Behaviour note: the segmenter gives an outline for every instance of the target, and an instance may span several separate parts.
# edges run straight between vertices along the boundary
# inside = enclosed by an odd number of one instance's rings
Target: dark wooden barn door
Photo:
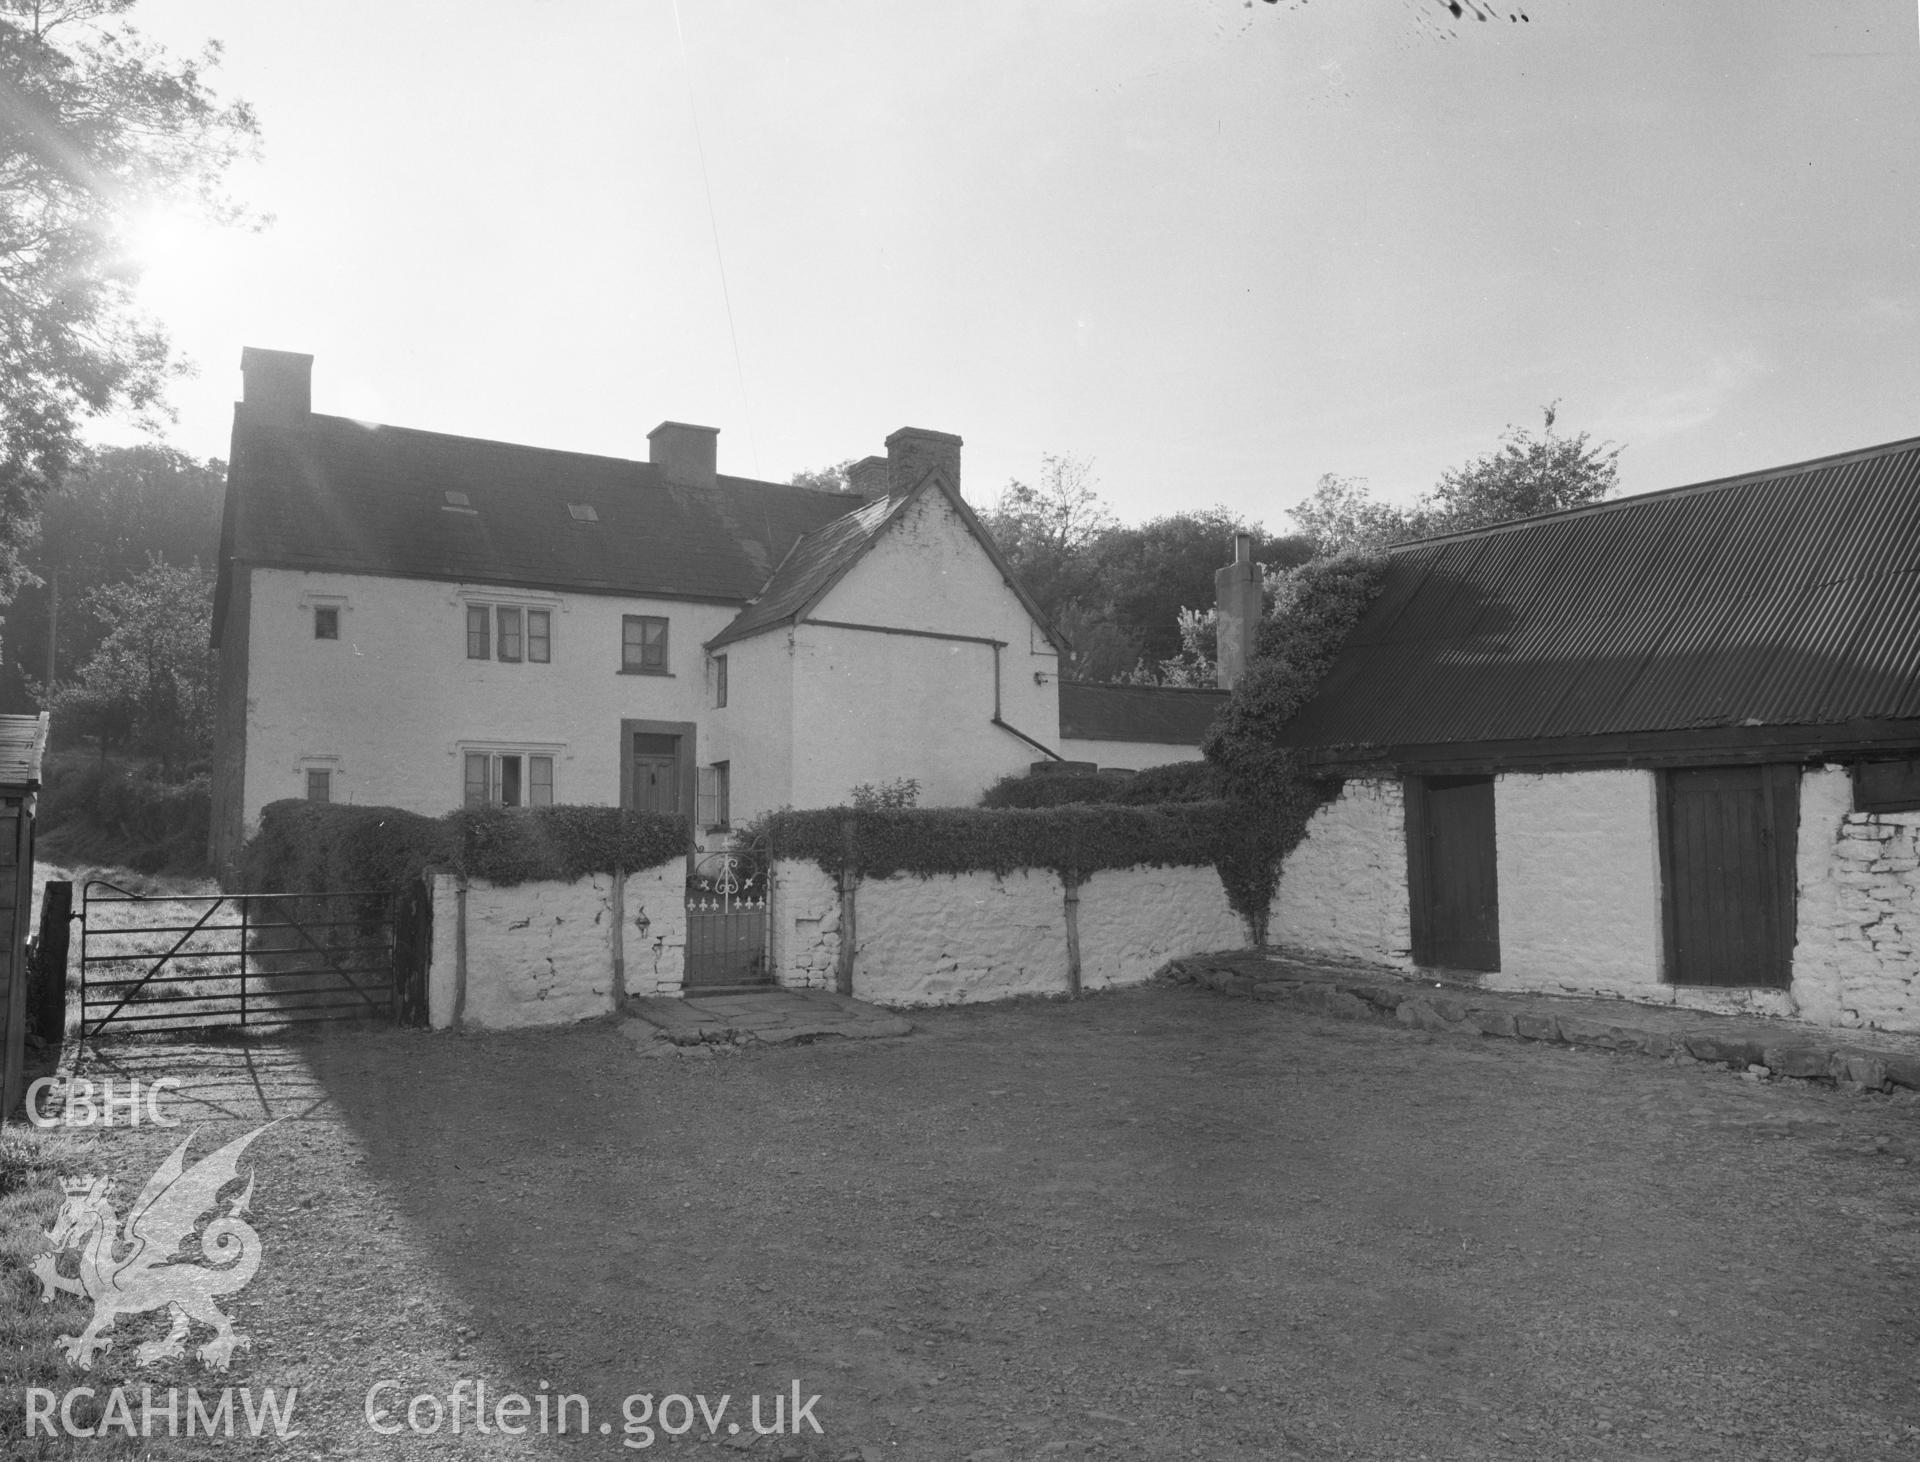
[[[631,740],[631,805],[634,810],[673,814],[681,811],[679,781],[679,738],[672,735],[633,733]]]
[[[1421,965],[1497,972],[1500,962],[1493,778],[1489,777],[1430,777],[1410,780],[1407,785],[1410,897],[1414,958]]]
[[[1661,831],[1668,983],[1749,988],[1786,988],[1790,983],[1795,924],[1795,856],[1797,841],[1799,769],[1790,765],[1672,770],[1661,775]]]

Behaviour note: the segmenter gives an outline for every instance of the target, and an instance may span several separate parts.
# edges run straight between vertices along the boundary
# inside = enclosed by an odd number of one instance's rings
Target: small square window
[[[331,769],[309,768],[305,770],[306,801],[322,803],[331,802],[332,774]]]
[[[467,658],[484,660],[490,658],[490,612],[486,606],[470,605],[466,611]]]
[[[1853,767],[1854,808],[1856,812],[1887,813],[1920,810],[1920,758],[1890,761],[1862,763]]]
[[[668,620],[662,616],[623,616],[622,671],[643,673],[666,673],[668,666]]]
[[[497,658],[504,662],[519,662],[522,658],[522,610],[517,607],[500,606],[497,611]]]
[[[313,629],[315,640],[338,640],[340,614],[339,607],[335,605],[318,605],[314,607]]]
[[[532,663],[549,663],[551,654],[551,620],[550,611],[529,609],[526,613],[526,660]]]

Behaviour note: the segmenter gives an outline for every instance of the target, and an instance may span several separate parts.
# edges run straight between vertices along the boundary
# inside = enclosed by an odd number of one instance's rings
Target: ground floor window
[[[325,768],[306,768],[305,773],[305,799],[311,802],[327,803],[333,800],[332,770]]]
[[[465,753],[464,806],[549,806],[553,804],[554,758],[551,754],[471,750]]]
[[[730,824],[730,762],[719,762],[699,769],[697,821],[702,828],[711,830],[724,829]]]

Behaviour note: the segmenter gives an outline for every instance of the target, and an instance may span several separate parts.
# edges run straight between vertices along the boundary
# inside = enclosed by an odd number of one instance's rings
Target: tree
[[[83,608],[108,627],[106,635],[74,681],[47,694],[55,722],[73,734],[97,737],[103,761],[111,744],[125,744],[160,758],[163,777],[171,780],[179,763],[205,751],[211,742],[213,658],[209,645],[213,584],[212,573],[197,566],[180,567],[155,561],[131,581],[103,585],[87,595]]]
[[[823,468],[797,471],[788,479],[791,485],[829,491],[842,492],[849,490],[848,471],[855,460],[850,458]]]
[[[1556,433],[1557,402],[1543,407],[1544,427],[1541,436],[1510,425],[1502,435],[1500,448],[1444,473],[1434,489],[1406,508],[1372,501],[1364,480],[1324,474],[1310,498],[1286,511],[1313,541],[1316,554],[1325,555],[1351,549],[1377,549],[1401,541],[1478,528],[1513,519],[1577,507],[1604,500],[1617,488],[1620,447],[1610,442],[1595,445],[1585,431],[1569,438]]]
[[[225,471],[218,459],[202,463],[168,446],[142,445],[99,449],[85,454],[41,503],[38,532],[24,549],[23,564],[40,583],[19,593],[4,623],[5,657],[12,664],[37,671],[42,683],[71,675],[99,644],[105,629],[79,606],[90,589],[135,578],[156,558],[172,565],[212,564],[217,560]]]
[[[150,425],[164,412],[162,388],[177,371],[163,327],[140,312],[133,293],[140,271],[130,240],[138,220],[153,211],[187,209],[226,222],[241,216],[220,187],[225,172],[257,139],[257,123],[245,103],[221,103],[205,79],[219,58],[216,45],[194,60],[173,59],[120,20],[135,0],[0,0],[0,323],[0,605],[6,604],[28,574],[21,558],[40,498],[64,476],[77,454],[84,420],[119,412]]]
[[[1024,585],[1056,625],[1073,609],[1088,610],[1099,587],[1091,551],[1101,535],[1118,525],[1095,490],[1091,461],[1066,454],[1045,454],[1037,487],[1013,478],[983,520]]]

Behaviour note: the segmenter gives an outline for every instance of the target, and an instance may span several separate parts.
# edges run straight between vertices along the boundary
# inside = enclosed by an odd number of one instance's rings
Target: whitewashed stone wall
[[[1026,994],[1064,994],[1070,986],[1063,886],[1051,870],[1030,870],[1000,877],[987,873],[862,880],[855,895],[856,948],[853,994],[858,998],[897,1006],[960,1003]],[[1216,872],[1208,867],[1113,870],[1092,875],[1081,886],[1077,920],[1083,990],[1142,983],[1171,957],[1246,945],[1246,927],[1230,908]],[[781,861],[774,872],[773,969],[780,985],[803,988],[832,987],[840,951],[840,902],[835,881],[810,862]]]
[[[1620,995],[1670,1004],[1673,992],[1660,984],[1663,946],[1655,776],[1647,770],[1608,770],[1544,774],[1509,774],[1494,781],[1501,971],[1482,977],[1485,988]]]
[[[478,879],[466,880],[463,908],[460,879],[450,874],[431,874],[434,936],[428,983],[430,1025],[511,1028],[562,1023],[608,1014],[617,1004],[612,876],[598,875],[572,883],[544,882],[501,887]],[[686,937],[684,861],[628,875],[623,892],[624,923],[620,937],[626,994],[675,994],[682,988]]]
[[[1348,780],[1338,797],[1315,813],[1300,844],[1286,858],[1269,916],[1268,942],[1399,966],[1410,964],[1411,950],[1403,792],[1397,780]]]
[[[833,988],[839,953],[840,906],[836,881],[812,861],[779,860],[774,864],[773,878],[770,963],[778,983],[789,988]]]
[[[989,873],[862,880],[856,896],[857,939],[853,969],[853,996],[890,1005],[951,1004],[1021,995],[1066,993],[1068,965],[1062,884],[1051,870],[1025,870],[1002,877]]]
[[[1214,868],[1149,867],[1102,871],[1088,877],[1081,885],[1077,921],[1083,990],[1142,983],[1170,959],[1185,955],[1246,947],[1249,938],[1245,923],[1231,907]]]
[[[1852,812],[1852,779],[1845,768],[1825,767],[1803,775],[1797,860],[1798,896],[1792,995],[1803,1016],[1826,1024],[1920,1031],[1920,844],[1920,813],[1874,814]]]

